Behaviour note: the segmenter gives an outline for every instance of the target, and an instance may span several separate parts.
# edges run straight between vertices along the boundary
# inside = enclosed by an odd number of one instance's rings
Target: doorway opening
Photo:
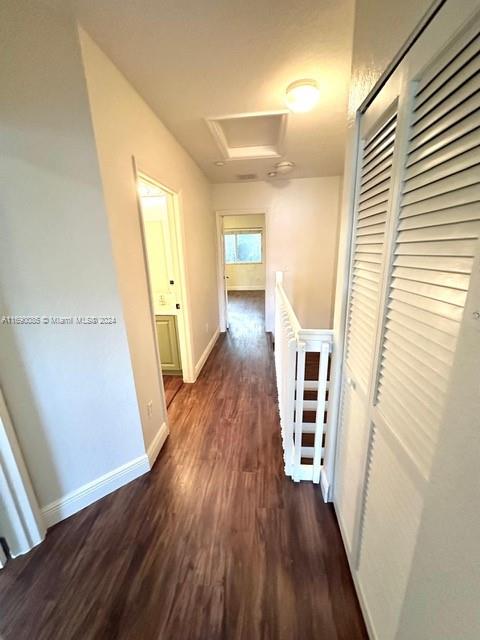
[[[193,371],[185,287],[185,277],[179,211],[177,194],[144,174],[138,172],[137,177],[142,235],[151,306],[152,320],[154,324],[158,357],[163,380],[167,408],[184,382],[193,382]]]
[[[265,296],[267,272],[266,267],[266,245],[265,241],[266,227],[265,213],[235,213],[219,215],[219,231],[221,250],[221,296],[223,300],[224,320],[225,329],[236,335],[252,335],[265,331]]]

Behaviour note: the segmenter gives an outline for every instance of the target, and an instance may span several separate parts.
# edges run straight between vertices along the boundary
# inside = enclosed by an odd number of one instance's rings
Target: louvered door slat
[[[363,194],[380,184],[385,182],[385,180],[389,178],[389,167],[392,165],[389,162],[389,166],[385,169],[380,170],[377,174],[373,175],[368,181],[366,179],[363,183],[360,193]]]
[[[378,273],[362,269],[356,265],[354,265],[354,277],[361,277],[361,278],[371,282],[373,286],[378,286]]]
[[[461,171],[471,167],[475,167],[480,170],[478,149],[473,149],[462,154],[424,171],[416,165],[407,172],[405,183],[405,193],[415,189],[426,182],[433,183],[451,175],[452,171]]]
[[[414,177],[447,161],[471,150],[476,150],[480,144],[480,129],[476,129],[465,135],[458,136],[456,131],[453,129],[446,132],[434,140],[432,144],[423,146],[412,153],[407,161],[407,165],[406,178]],[[476,122],[476,118],[472,118],[472,123]]]
[[[403,369],[403,375],[409,375],[413,372],[420,376],[424,382],[426,388],[430,387],[432,390],[431,395],[437,394],[437,397],[441,396],[447,389],[447,381],[441,377],[437,376],[432,377],[432,373],[430,365],[419,360],[414,361],[415,367],[412,367],[412,360],[409,352],[404,350],[393,342],[386,342],[384,346],[385,351],[393,361],[395,366],[399,369]],[[384,365],[381,370],[385,368]]]
[[[406,291],[435,301],[441,301],[455,307],[462,307],[465,301],[466,294],[465,291],[429,284],[415,280],[398,277],[393,277],[391,284],[392,289],[398,289],[402,291]],[[457,315],[456,309],[452,309],[450,313]]]
[[[474,256],[476,244],[476,238],[459,241],[431,242],[420,242],[397,245],[394,252],[399,255],[437,256],[449,256],[456,257],[461,256],[470,257]]]
[[[443,301],[437,300],[433,297],[424,295],[420,292],[413,291],[409,291],[407,285],[403,288],[396,286],[391,288],[390,296],[392,300],[397,300],[401,301],[439,316],[452,320],[457,321],[461,318],[462,312],[462,308]]]
[[[442,114],[445,108],[445,104],[449,99],[454,97],[458,100],[464,99],[480,89],[480,77],[478,74],[480,67],[480,62],[478,56],[474,57],[449,78],[441,87],[432,93],[430,97],[423,102],[417,104],[415,111],[415,121],[419,120],[429,113],[437,115]]]
[[[368,199],[379,194],[383,193],[387,191],[388,193],[389,179],[387,178],[382,181],[377,183],[378,184],[368,186],[368,188],[363,188],[360,194],[359,202],[363,202]]]
[[[410,458],[426,478],[429,474],[456,345],[456,340],[469,286],[472,264],[480,234],[480,159],[477,146],[480,142],[480,48],[478,37],[470,40],[456,56],[444,57],[426,73],[417,87],[412,128],[407,151],[406,164],[393,256],[393,265],[389,280],[385,326],[382,342],[376,398],[377,408],[407,451]]]
[[[354,263],[355,267],[357,267],[369,272],[379,274],[380,270],[380,265],[370,262],[356,259]]]
[[[399,232],[399,241],[407,243],[410,242],[438,241],[440,240],[451,241],[452,237],[456,241],[464,239],[474,238],[478,237],[479,226],[477,220],[471,220],[459,223],[443,224],[434,226],[430,225],[423,227],[418,227],[411,229],[404,230]]]
[[[385,343],[389,342],[408,356],[414,362],[422,363],[430,367],[433,372],[446,381],[448,380],[448,368],[445,363],[441,361],[438,357],[429,350],[429,345],[424,341],[416,343],[397,334],[391,331],[385,331]]]
[[[469,186],[440,195],[429,198],[410,204],[406,204],[402,209],[402,216],[416,215],[440,210],[469,203],[480,203],[480,185],[479,183]]]
[[[387,337],[389,333],[393,336],[398,337],[403,345],[412,345],[416,350],[417,348],[426,352],[437,360],[442,363],[451,364],[452,360],[452,350],[439,343],[432,339],[434,335],[430,336],[414,331],[413,326],[408,323],[402,323],[395,315],[390,319],[386,322],[386,331],[385,336]]]
[[[477,215],[474,209],[469,205],[461,205],[457,207],[452,207],[445,210],[432,212],[409,217],[401,216],[401,220],[399,226],[399,230],[421,228],[432,226],[436,226],[475,220]]]
[[[397,116],[396,112],[390,115],[381,126],[371,133],[367,140],[365,141],[363,157],[365,158],[370,154],[371,150],[375,149],[378,145],[382,141],[394,131],[396,127],[396,122]]]
[[[413,316],[404,314],[397,310],[396,312],[389,310],[387,317],[387,326],[391,321],[394,326],[401,327],[415,335],[418,335],[428,339],[446,349],[453,350],[455,345],[455,340],[452,336],[445,332],[420,321]]]
[[[468,275],[448,271],[420,269],[409,267],[397,267],[393,268],[393,278],[396,279],[410,280],[423,283],[432,284],[448,288],[459,289],[465,291],[468,289],[469,279]]]
[[[375,167],[369,171],[364,173],[362,177],[362,185],[365,188],[373,182],[379,179],[380,175],[390,170],[392,165],[392,156],[388,156],[385,160]]]
[[[382,234],[384,226],[384,223],[379,223],[377,224],[372,224],[368,226],[364,227],[359,227],[357,231],[357,236],[359,237],[364,236],[368,236],[372,234],[378,233]]]
[[[394,113],[372,131],[365,142],[361,162],[361,174],[356,212],[357,227],[355,235],[346,344],[346,360],[361,389],[366,393],[370,379],[376,333],[382,259],[390,188],[393,151],[396,132],[396,113]]]
[[[457,105],[443,117],[428,126],[423,122],[424,127],[420,130],[419,126],[412,128],[411,135],[411,150],[414,151],[423,145],[435,139],[439,142],[444,141],[448,139],[452,140],[460,137],[470,130],[469,122],[473,119],[475,113],[480,107],[480,93],[475,93],[466,101]],[[445,135],[450,131],[450,139]]]
[[[457,73],[479,54],[480,50],[480,35],[475,35],[450,61],[447,65],[433,74],[433,79],[429,78],[418,84],[417,103],[419,107],[434,93],[440,89]]]
[[[457,170],[454,174],[447,175],[439,179],[432,182],[428,179],[428,183],[424,186],[419,186],[414,189],[404,190],[404,197],[403,202],[405,205],[420,201],[476,184],[478,180],[479,170],[479,164],[458,172],[458,166],[454,168]]]
[[[379,214],[385,214],[387,207],[387,201],[385,200],[377,204],[362,208],[359,212],[358,217],[359,220],[365,219]]]
[[[415,109],[413,124],[421,122],[423,118],[430,124],[441,118],[453,108],[457,104],[469,98],[476,92],[480,90],[480,83],[479,62],[478,59],[469,64],[468,68],[461,71],[458,77],[453,77],[442,90],[436,93],[416,110]]]
[[[384,212],[372,216],[366,217],[368,218],[359,219],[357,223],[357,228],[358,230],[364,227],[376,224],[383,223],[386,221],[386,213]]]
[[[359,207],[358,206],[359,211],[364,211],[372,208],[388,201],[388,186],[383,188],[381,192],[375,195],[368,195],[364,200],[360,202]]]
[[[396,375],[402,379],[408,379],[413,386],[420,392],[425,395],[425,399],[433,407],[440,411],[442,407],[442,404],[440,399],[442,391],[436,386],[432,385],[428,376],[424,375],[424,372],[416,369],[412,371],[408,364],[404,360],[397,358],[394,364],[390,364],[390,371],[393,371]]]
[[[429,307],[427,311],[419,306],[423,301],[423,298],[414,296],[397,291],[392,293],[388,309],[394,314],[397,312],[408,316],[414,318],[430,327],[433,327],[452,336],[456,336],[456,321],[439,314],[432,314]]]
[[[470,257],[452,257],[442,256],[441,266],[436,255],[397,255],[394,260],[394,266],[405,266],[415,268],[422,268],[434,270],[443,270],[445,269],[451,272],[465,273],[469,274],[471,270],[473,259]]]

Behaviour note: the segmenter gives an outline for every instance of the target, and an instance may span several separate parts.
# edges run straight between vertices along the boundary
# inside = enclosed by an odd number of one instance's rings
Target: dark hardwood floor
[[[11,562],[0,573],[0,633],[3,640],[89,640],[93,639],[164,640],[354,640],[367,638],[332,507],[323,503],[319,487],[310,483],[295,484],[283,475],[272,350],[263,328],[263,293],[231,294],[231,330],[219,339],[196,385],[182,385],[169,409],[171,434],[151,472],[51,529],[45,542],[28,555]]]
[[[167,408],[169,407],[178,392],[183,385],[183,380],[182,376],[176,375],[169,375],[163,374],[163,380],[165,395],[165,399]]]

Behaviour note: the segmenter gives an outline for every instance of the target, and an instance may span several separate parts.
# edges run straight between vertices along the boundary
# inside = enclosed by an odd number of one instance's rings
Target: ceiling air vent
[[[257,174],[249,173],[247,174],[237,174],[236,176],[238,180],[246,181],[250,180],[254,180],[258,179],[258,175]]]

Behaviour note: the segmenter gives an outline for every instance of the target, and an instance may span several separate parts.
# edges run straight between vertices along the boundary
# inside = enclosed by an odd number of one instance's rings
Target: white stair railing
[[[275,362],[282,441],[284,453],[285,473],[295,481],[307,480],[319,483],[325,450],[330,362],[333,340],[333,330],[302,329],[290,303],[283,287],[283,272],[276,272],[275,308]]]

